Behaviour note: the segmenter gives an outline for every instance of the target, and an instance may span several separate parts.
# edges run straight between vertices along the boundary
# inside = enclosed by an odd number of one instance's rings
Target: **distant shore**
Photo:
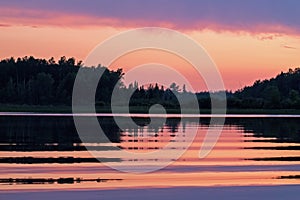
[[[13,104],[5,105],[1,104],[0,107],[0,112],[23,112],[46,113],[72,113],[72,108],[73,107],[69,106],[35,105],[11,105]],[[300,114],[300,109],[227,109],[227,114]],[[130,113],[149,113],[149,109],[147,107],[133,106],[130,109]],[[108,106],[96,107],[96,113],[111,113],[111,108]],[[200,113],[195,113],[195,110],[186,110],[186,113],[193,114],[211,114],[211,109],[200,109]],[[166,111],[170,114],[179,114],[181,109],[174,108],[167,108]],[[119,107],[115,109],[119,113],[128,113],[124,107]],[[80,112],[85,113],[89,111],[83,107]],[[214,114],[225,114],[220,111]]]

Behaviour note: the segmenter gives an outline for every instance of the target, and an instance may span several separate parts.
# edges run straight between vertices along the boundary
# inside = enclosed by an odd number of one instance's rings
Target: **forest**
[[[71,106],[73,87],[76,75],[79,69],[82,68],[92,73],[97,70],[103,70],[104,73],[99,82],[95,98],[97,106],[105,106],[110,105],[111,95],[116,84],[117,89],[124,92],[131,90],[135,91],[132,96],[130,102],[130,106],[150,106],[157,103],[165,106],[168,108],[178,108],[179,104],[176,95],[188,96],[193,94],[186,90],[184,85],[181,87],[175,83],[166,88],[155,83],[147,86],[139,86],[137,82],[126,86],[121,82],[124,74],[122,69],[114,70],[110,70],[101,65],[93,67],[84,67],[81,61],[77,61],[73,58],[61,57],[57,62],[53,57],[48,60],[44,59],[38,59],[31,56],[29,57],[4,59],[0,61],[0,105],[50,105],[55,106],[60,105]],[[300,109],[300,68],[290,69],[286,72],[282,72],[275,77],[267,80],[256,80],[253,85],[244,87],[234,92],[226,91],[227,99],[227,108],[232,109]],[[206,91],[196,93],[200,108],[210,109],[211,103],[211,97],[210,93]]]
[[[228,106],[234,108],[255,108],[259,109],[263,108],[272,109],[300,109],[300,68],[296,68],[294,69],[290,69],[286,72],[282,72],[275,77],[270,79],[262,80],[256,80],[253,85],[245,87],[235,92],[228,95]]]

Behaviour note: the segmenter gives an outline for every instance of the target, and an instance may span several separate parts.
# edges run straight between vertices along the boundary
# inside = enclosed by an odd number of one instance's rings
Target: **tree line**
[[[121,82],[124,75],[122,69],[110,70],[101,65],[94,67],[84,67],[82,61],[77,61],[73,58],[62,57],[56,61],[53,57],[48,60],[44,59],[38,59],[31,56],[29,57],[4,59],[0,61],[0,104],[37,105],[71,105],[73,88],[74,82],[79,69],[82,68],[89,73],[93,73],[100,69],[103,73],[97,88],[95,97],[96,105],[101,106],[110,105],[111,95],[114,89],[118,89],[120,94],[126,94],[133,90],[133,94],[130,99],[130,105],[135,106],[150,106],[154,104],[160,104],[170,108],[179,108],[178,95],[188,100],[193,94],[187,91],[184,85],[180,88],[176,83],[172,83],[168,88],[157,84],[151,84],[147,86],[139,86],[137,82],[131,84],[126,86]],[[268,80],[258,80],[251,86],[247,86],[237,91],[233,92],[226,91],[228,108],[249,109],[281,109],[300,108],[300,67],[286,72],[282,72],[275,77]],[[218,95],[216,91],[212,97],[208,91],[195,93],[200,107],[209,109],[211,106],[211,99]],[[87,84],[93,82],[87,78],[83,82]],[[190,104],[187,100],[185,104]]]
[[[239,108],[249,108],[264,109],[262,108],[271,109],[300,109],[300,67],[295,69],[290,69],[286,72],[282,72],[275,77],[270,79],[262,80],[257,80],[253,85],[245,87],[235,92],[228,95],[228,107]]]
[[[32,56],[20,58],[13,58],[5,59],[0,61],[0,104],[6,104],[29,105],[71,105],[72,99],[73,88],[76,76],[80,68],[88,75],[95,74],[100,71],[103,73],[97,87],[95,97],[96,105],[101,106],[110,105],[111,95],[114,89],[118,89],[120,94],[136,89],[130,104],[139,106],[151,104],[159,99],[161,103],[174,107],[178,106],[176,98],[170,89],[166,89],[162,87],[158,88],[158,85],[150,85],[146,88],[143,86],[139,87],[137,83],[131,84],[127,87],[122,83],[123,73],[122,69],[110,70],[103,66],[99,65],[95,67],[84,67],[82,61],[77,61],[73,58],[61,57],[57,62],[53,57],[48,60],[44,59],[37,59]],[[98,77],[92,76],[87,76],[85,80],[79,80],[84,84],[86,88],[90,88],[90,84],[94,83],[92,79]],[[174,92],[177,92],[178,86],[174,83]]]
[[[39,105],[71,105],[73,87],[77,72],[83,66],[81,61],[76,62],[74,58],[61,57],[57,62],[52,58],[48,60],[44,59],[37,59],[31,56],[30,57],[16,58],[18,59],[11,58],[0,61],[0,103],[5,104],[16,104]],[[121,68],[115,71],[111,71],[106,68],[99,65],[98,67],[85,68],[92,73],[96,70],[103,70],[103,77],[99,83],[105,87],[98,87],[97,94],[102,94],[101,96],[97,95],[98,101],[107,101],[106,97],[109,96],[109,92],[113,87],[112,85],[117,83],[123,75]]]

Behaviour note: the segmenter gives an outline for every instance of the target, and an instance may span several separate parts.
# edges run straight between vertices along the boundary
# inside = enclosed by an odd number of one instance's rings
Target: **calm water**
[[[143,115],[133,116],[134,121],[141,126],[140,128],[130,127],[120,130],[111,116],[98,116],[98,121],[110,142],[105,141],[103,135],[92,137],[83,145],[74,126],[72,115],[35,115],[20,113],[10,116],[2,113],[0,117],[0,190],[45,189],[74,189],[93,188],[102,189],[152,187],[199,186],[223,186],[300,184],[300,120],[299,116],[231,116],[227,118],[223,128],[218,124],[214,124],[214,128],[222,129],[222,133],[215,147],[207,157],[199,159],[199,151],[210,122],[209,116],[201,117],[192,116],[181,118],[175,115],[169,115],[165,122],[149,126],[150,119]],[[166,160],[173,161],[170,165],[156,172],[140,174],[124,173],[110,168],[105,165],[130,167],[133,162],[141,169],[145,169],[151,165],[158,165]],[[140,154],[150,152],[161,151],[161,157],[157,158],[132,159],[118,156],[119,149]],[[174,160],[169,152],[184,149],[192,131],[197,131],[196,137],[191,145],[178,160]],[[86,151],[86,146],[101,157],[101,163]],[[175,144],[172,149],[164,148],[169,143]]]

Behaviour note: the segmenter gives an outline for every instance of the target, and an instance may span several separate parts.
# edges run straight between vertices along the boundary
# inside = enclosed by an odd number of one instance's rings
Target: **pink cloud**
[[[175,16],[167,17],[161,14],[160,9],[158,15],[162,15],[161,19],[155,15],[157,14],[153,12],[153,17],[143,14],[139,11],[132,11],[139,14],[133,14],[124,17],[120,14],[116,14],[118,10],[116,11],[112,10],[112,14],[100,14],[91,14],[85,11],[76,13],[69,10],[64,12],[60,9],[55,10],[53,9],[28,8],[24,9],[19,6],[4,6],[0,8],[0,20],[7,24],[27,26],[35,27],[44,26],[75,27],[92,27],[103,26],[127,28],[126,27],[132,28],[144,26],[157,26],[182,30],[204,30],[208,29],[218,32],[222,32],[227,31],[242,34],[246,32],[253,34],[266,34],[258,37],[261,40],[271,40],[282,34],[299,34],[300,31],[297,27],[289,26],[285,23],[281,23],[280,21],[269,20],[250,20],[238,21],[234,20],[230,21],[231,17],[225,20],[221,20],[212,13],[208,12],[197,18],[193,16],[189,18],[181,13],[182,16],[176,17],[176,12],[172,13]],[[237,12],[238,15],[241,12]]]
[[[296,50],[298,48],[291,46],[287,45],[283,45],[282,47],[288,49],[292,49]]]

